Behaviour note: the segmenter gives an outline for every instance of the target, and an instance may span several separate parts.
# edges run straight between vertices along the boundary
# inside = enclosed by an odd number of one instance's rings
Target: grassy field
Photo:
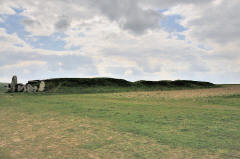
[[[137,158],[210,158],[240,158],[240,85],[229,85],[219,88],[163,91],[141,92],[109,93],[85,94],[0,94],[0,158],[12,159],[31,158],[55,158],[59,159],[76,158]]]

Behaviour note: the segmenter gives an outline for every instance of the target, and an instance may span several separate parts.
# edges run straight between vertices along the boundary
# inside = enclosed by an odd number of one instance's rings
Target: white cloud
[[[15,64],[3,65],[5,66],[0,67],[0,70],[4,70],[11,69],[21,68],[28,67],[32,65],[36,65],[40,66],[42,65],[46,65],[46,62],[44,61],[36,61],[32,60],[30,61],[22,61]]]
[[[3,47],[5,43],[6,44],[8,44],[19,45],[17,44],[21,45],[25,45],[26,43],[17,36],[16,33],[12,34],[8,34],[4,28],[0,28],[0,42],[2,45]]]
[[[191,38],[191,40],[198,40],[196,41],[210,44],[215,43],[223,45],[230,43],[240,43],[240,31],[239,27],[240,23],[239,19],[240,11],[240,1],[231,0],[227,1],[216,0],[202,7],[194,5],[188,6],[190,5],[181,5],[170,8],[172,9],[166,13],[171,14],[181,14],[184,18],[181,23],[184,27],[188,28],[187,34],[186,32],[187,37]]]
[[[0,7],[1,5],[0,10],[0,14],[6,15],[9,14],[15,14],[15,12],[13,8],[16,8],[17,6],[14,2],[14,0],[12,1],[5,0],[1,0],[0,3]]]

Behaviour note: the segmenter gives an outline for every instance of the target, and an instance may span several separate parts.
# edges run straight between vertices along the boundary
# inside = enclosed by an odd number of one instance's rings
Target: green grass
[[[9,114],[16,112],[25,115],[21,119],[14,116],[10,118],[11,122],[22,120],[30,124],[32,119],[39,121],[45,121],[47,126],[48,121],[54,119],[67,127],[65,132],[60,127],[55,129],[55,135],[62,135],[66,138],[73,136],[78,140],[80,145],[72,145],[70,151],[71,155],[66,157],[77,158],[79,150],[84,153],[88,152],[84,158],[91,158],[90,154],[94,154],[99,157],[108,158],[121,158],[121,154],[125,158],[174,158],[174,153],[179,158],[240,158],[240,152],[240,94],[208,97],[178,98],[165,98],[157,96],[139,96],[129,97],[129,93],[109,94],[53,94],[52,95],[38,94],[33,95],[27,94],[4,94],[0,95],[0,112],[11,110]],[[46,156],[51,156],[56,151],[45,149],[41,149],[36,153],[42,153]],[[85,127],[80,129],[78,126],[80,120],[92,121]],[[40,124],[31,130],[45,129],[44,124]],[[14,144],[5,147],[4,155],[11,150],[6,148],[14,148]],[[58,148],[66,154],[63,149],[64,143]],[[39,138],[39,143],[35,142],[35,146],[43,144]],[[90,139],[82,142],[82,140],[91,136]],[[109,139],[109,135],[116,136]],[[68,123],[74,126],[64,125]],[[24,139],[22,143],[28,143]],[[25,156],[31,156],[27,152]],[[30,121],[25,121],[27,117]],[[57,140],[53,138],[53,143]],[[2,135],[2,138],[7,136]]]
[[[46,93],[61,94],[59,93],[66,94],[86,94],[105,93],[109,93],[128,92],[133,92],[148,91],[152,92],[150,91],[168,90],[181,90],[194,89],[198,89],[202,87],[196,87],[192,88],[186,87],[169,87],[165,86],[149,87],[137,87],[133,86],[129,87],[122,87],[104,86],[85,87],[67,87],[61,86],[59,87],[53,88],[49,90],[46,91]]]

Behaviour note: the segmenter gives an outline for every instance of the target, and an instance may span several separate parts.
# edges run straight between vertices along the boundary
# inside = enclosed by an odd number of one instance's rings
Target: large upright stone
[[[17,76],[13,76],[12,79],[11,85],[10,92],[16,92],[17,90]]]
[[[17,92],[23,92],[24,90],[24,85],[22,84],[17,84]]]
[[[27,84],[27,92],[32,93],[30,92],[34,92],[34,88],[31,84]]]
[[[7,91],[10,92],[11,92],[11,84],[8,84]]]
[[[27,92],[27,85],[28,84],[24,85],[24,89],[23,92]]]
[[[39,85],[39,90],[37,91],[42,92],[45,90],[45,82],[43,81],[41,81]]]
[[[33,86],[33,92],[37,92],[38,91],[38,87],[37,86]]]

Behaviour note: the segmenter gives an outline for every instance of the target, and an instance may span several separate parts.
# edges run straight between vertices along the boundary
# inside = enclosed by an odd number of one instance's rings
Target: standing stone
[[[45,90],[45,82],[43,81],[41,81],[39,85],[39,90],[37,91],[42,92]]]
[[[27,85],[24,85],[24,88],[23,92],[27,92]]]
[[[23,92],[24,90],[24,85],[22,84],[17,84],[17,92]]]
[[[38,87],[36,86],[33,87],[33,92],[37,92],[38,91]]]
[[[25,91],[30,93],[33,92],[34,92],[34,86],[33,88],[31,84],[27,84],[25,89],[27,89]]]
[[[13,76],[12,79],[10,92],[16,92],[17,90],[17,76]]]
[[[26,84],[25,83],[23,92],[28,92],[28,84]]]
[[[10,92],[11,92],[11,84],[8,84],[7,91]]]

